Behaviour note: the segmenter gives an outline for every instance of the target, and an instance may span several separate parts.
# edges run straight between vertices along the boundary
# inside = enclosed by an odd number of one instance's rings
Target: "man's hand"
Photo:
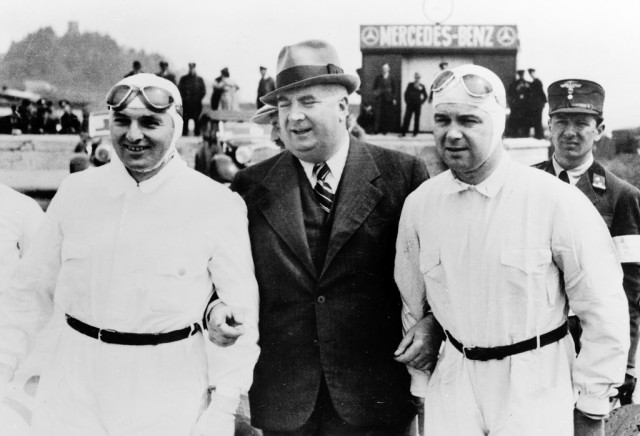
[[[436,364],[441,343],[444,339],[444,332],[433,315],[430,313],[413,326],[407,333],[402,340],[394,354],[396,361],[406,364],[416,369],[426,372],[432,372]]]
[[[242,315],[237,311],[235,311],[221,302],[211,309],[208,320],[208,331],[209,339],[215,344],[222,347],[226,347],[234,344],[238,338],[245,333]]]
[[[604,436],[604,419],[598,418],[594,419],[586,415],[578,409],[574,409],[574,436]]]

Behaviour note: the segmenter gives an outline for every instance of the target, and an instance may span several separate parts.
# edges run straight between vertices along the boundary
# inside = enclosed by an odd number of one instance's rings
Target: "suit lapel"
[[[307,241],[302,210],[299,184],[295,158],[291,153],[285,151],[278,160],[262,183],[266,191],[264,195],[257,205],[273,229],[285,242],[312,275],[317,276],[315,268],[312,261]]]
[[[363,144],[351,136],[350,147],[345,166],[338,189],[332,228],[323,270],[325,272],[337,253],[361,225],[378,203],[383,194],[372,182],[380,176],[378,169],[372,157]]]

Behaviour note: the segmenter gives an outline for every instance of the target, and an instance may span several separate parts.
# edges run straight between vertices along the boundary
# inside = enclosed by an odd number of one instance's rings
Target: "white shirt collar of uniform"
[[[123,194],[131,188],[138,187],[142,193],[150,193],[156,190],[161,184],[186,165],[186,163],[177,152],[174,155],[160,171],[152,177],[139,183],[131,176],[122,162],[115,156],[109,164],[113,175],[110,182],[109,189],[110,194],[115,197]]]
[[[339,143],[338,149],[334,155],[326,161],[326,162],[329,167],[330,171],[325,180],[335,192],[344,170],[349,149],[349,143],[350,139],[348,135],[347,135],[340,145]],[[314,163],[304,161],[299,159],[305,173],[312,187],[316,185],[316,179],[313,172]]]
[[[581,176],[590,168],[594,161],[593,154],[590,153],[588,157],[587,161],[575,168],[570,170],[566,170],[568,175],[569,179],[571,185],[576,185]],[[565,169],[560,166],[556,159],[554,154],[552,161],[553,167],[555,173],[557,177],[560,173],[560,172],[565,170]]]
[[[491,174],[483,181],[476,185],[471,185],[459,180],[450,170],[448,175],[450,182],[447,186],[449,193],[456,193],[468,190],[474,190],[489,198],[495,197],[505,183],[511,163],[511,159],[507,153],[503,153],[503,155],[497,166]]]

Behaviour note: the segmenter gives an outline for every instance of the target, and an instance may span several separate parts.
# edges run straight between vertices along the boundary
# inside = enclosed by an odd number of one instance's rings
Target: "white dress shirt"
[[[544,172],[515,163],[505,154],[496,170],[484,181],[476,186],[464,184],[447,171],[423,183],[405,202],[399,229],[395,276],[410,318],[422,319],[426,300],[441,325],[466,346],[491,347],[511,344],[544,334],[564,324],[569,306],[583,321],[582,350],[573,367],[572,378],[579,409],[595,415],[608,413],[608,397],[615,394],[614,386],[623,381],[629,343],[627,302],[622,286],[622,273],[613,244],[603,220],[582,193]],[[405,329],[411,325],[405,316]],[[509,359],[500,360],[508,366]]]
[[[44,221],[30,250],[18,269],[10,286],[0,300],[0,362],[15,367],[22,358],[29,340],[35,333],[37,315],[53,303],[64,312],[86,323],[100,328],[133,333],[159,333],[180,329],[200,321],[214,287],[223,302],[244,312],[246,333],[231,347],[214,349],[212,366],[216,366],[213,383],[230,396],[248,390],[259,351],[257,340],[258,294],[250,248],[245,204],[240,197],[223,186],[188,168],[182,159],[176,156],[157,175],[138,184],[116,158],[108,165],[74,174],[64,180],[49,207]]]

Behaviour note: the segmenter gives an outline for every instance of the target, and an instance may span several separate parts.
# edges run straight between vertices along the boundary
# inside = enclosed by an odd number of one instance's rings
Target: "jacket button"
[[[321,296],[318,297],[317,300],[318,303],[323,304],[325,301],[325,297],[321,295]]]

